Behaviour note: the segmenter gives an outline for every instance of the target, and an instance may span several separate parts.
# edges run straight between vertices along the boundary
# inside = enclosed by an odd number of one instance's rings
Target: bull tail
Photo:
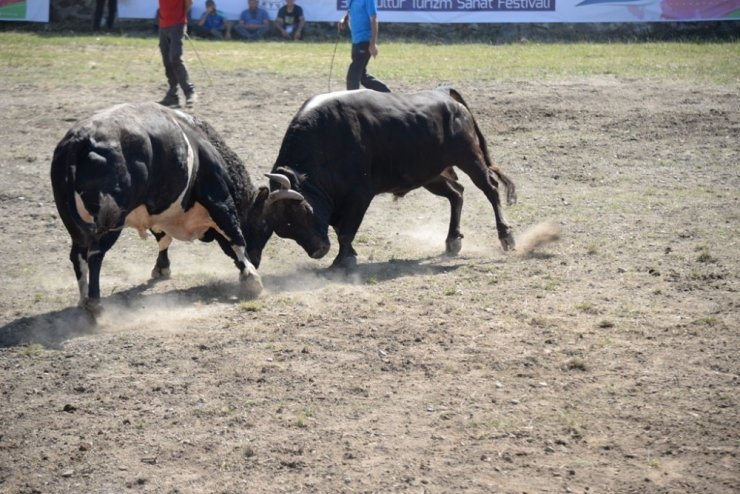
[[[89,236],[99,238],[111,231],[123,228],[118,225],[123,212],[111,195],[101,192],[99,196],[98,213],[94,218],[93,222],[86,221],[81,215],[78,206],[75,187],[76,181],[77,163],[81,160],[87,160],[104,165],[107,160],[94,150],[90,150],[89,143],[77,143],[77,145],[84,144],[78,152],[55,153],[53,167],[64,166],[65,170],[63,193],[70,219],[77,228]],[[55,198],[59,202],[60,198]]]
[[[101,193],[100,198],[100,205],[98,214],[95,220],[95,224],[94,228],[96,237],[100,238],[105,234],[112,231],[121,229],[123,227],[118,224],[122,214],[122,210],[111,195]]]
[[[461,104],[470,112],[473,117],[473,121],[475,130],[483,156],[491,178],[495,181],[499,181],[505,186],[506,190],[507,204],[511,205],[516,203],[517,199],[516,191],[516,187],[513,181],[505,174],[501,170],[491,159],[488,150],[487,143],[469,107],[459,92],[451,87],[444,87],[437,89],[444,92]]]

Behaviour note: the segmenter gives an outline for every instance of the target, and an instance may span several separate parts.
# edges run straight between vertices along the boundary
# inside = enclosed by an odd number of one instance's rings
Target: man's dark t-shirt
[[[303,11],[301,7],[297,5],[293,5],[293,11],[289,13],[287,11],[287,6],[282,6],[279,10],[276,19],[279,18],[283,20],[283,25],[285,30],[291,35],[298,26],[299,19],[303,16]]]

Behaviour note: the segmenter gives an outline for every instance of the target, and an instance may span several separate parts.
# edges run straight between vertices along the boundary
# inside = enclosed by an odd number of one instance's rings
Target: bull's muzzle
[[[330,245],[328,243],[323,245],[313,252],[309,253],[310,257],[314,259],[318,259],[322,258],[328,253],[330,249]]]

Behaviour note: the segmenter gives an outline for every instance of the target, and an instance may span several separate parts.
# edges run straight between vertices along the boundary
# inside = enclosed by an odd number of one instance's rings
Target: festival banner
[[[0,0],[0,21],[26,21],[49,22],[49,0]]]
[[[376,0],[379,20],[383,22],[416,23],[589,23],[740,20],[740,0]],[[306,20],[310,22],[335,22],[346,12],[349,0],[296,0],[303,9]],[[119,18],[154,18],[157,3],[149,0],[118,0]],[[238,19],[241,12],[247,8],[247,0],[216,0],[217,6],[230,19]],[[260,0],[260,6],[267,10],[273,20],[285,0]],[[194,0],[191,17],[196,20],[205,11],[205,0]]]

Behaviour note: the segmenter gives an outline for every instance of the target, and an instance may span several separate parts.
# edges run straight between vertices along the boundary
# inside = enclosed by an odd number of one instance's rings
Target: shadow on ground
[[[403,277],[440,274],[457,270],[461,266],[438,262],[451,259],[443,256],[409,260],[392,260],[385,262],[361,264],[355,273],[347,274],[342,271],[323,268],[309,269],[278,275],[263,276],[264,286],[276,293],[318,289],[330,282],[353,284],[379,283]],[[71,307],[60,310],[20,318],[0,327],[0,349],[31,344],[39,344],[49,348],[60,348],[67,340],[96,333],[97,325],[94,317],[84,309],[77,307]],[[184,289],[175,289],[161,293],[144,293],[156,283],[151,281],[114,293],[102,300],[103,310],[128,311],[144,311],[154,308],[175,308],[193,305],[228,304],[239,303],[247,299],[240,291],[240,284],[233,282],[220,282]]]

